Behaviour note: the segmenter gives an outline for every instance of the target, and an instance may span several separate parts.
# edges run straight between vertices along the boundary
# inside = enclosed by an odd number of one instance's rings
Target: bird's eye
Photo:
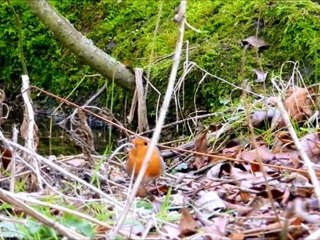
[[[148,142],[144,142],[144,145],[147,146],[148,144]]]

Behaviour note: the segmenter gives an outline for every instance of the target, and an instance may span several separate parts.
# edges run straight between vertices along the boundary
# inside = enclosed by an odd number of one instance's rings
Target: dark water
[[[53,121],[52,125],[51,136],[50,135],[50,120],[47,116],[35,119],[39,129],[39,140],[38,153],[45,156],[52,155],[73,155],[82,153],[80,148],[73,143],[70,139],[69,134],[60,127]],[[110,128],[106,125],[102,125],[98,127],[97,126],[92,130],[94,135],[95,147],[98,152],[102,154],[106,149],[107,147],[111,148],[115,145],[116,137],[112,129],[110,137]],[[10,139],[12,138],[12,130],[13,124],[18,124],[17,127],[20,132],[21,123],[13,120],[9,120],[2,124],[1,129],[6,137]],[[19,132],[19,144],[24,144]]]

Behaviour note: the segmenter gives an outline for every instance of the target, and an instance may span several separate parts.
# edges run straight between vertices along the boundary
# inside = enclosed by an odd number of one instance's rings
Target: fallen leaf
[[[222,152],[224,156],[232,158],[236,158],[240,152],[241,152],[242,148],[240,145],[236,145],[238,146],[234,146],[229,148],[222,149],[224,150]]]
[[[187,208],[182,208],[181,211],[181,217],[179,225],[180,235],[178,236],[182,237],[185,236],[189,236],[197,232],[197,225],[196,221],[195,221]]]
[[[12,154],[11,150],[2,146],[0,146],[0,157],[2,165],[3,168],[6,169],[7,169],[7,168],[10,163],[12,158]]]
[[[310,212],[306,212],[305,209],[305,202],[300,198],[296,198],[294,201],[294,210],[297,216],[301,218],[305,221],[312,223],[320,222],[320,215],[318,214],[311,214]]]
[[[295,167],[299,167],[300,165],[301,159],[300,161],[299,153],[295,150],[286,150],[286,152],[276,153],[274,155],[274,159],[277,160],[278,164],[280,162],[281,165],[283,165],[287,166],[292,165]]]
[[[248,45],[254,48],[259,49],[267,48],[268,46],[264,40],[260,39],[255,36],[251,36],[241,41],[244,46]]]
[[[196,152],[207,153],[207,147],[208,149],[207,142],[207,130],[205,130],[199,135],[195,141],[195,148]],[[204,166],[208,159],[208,157],[197,153],[195,153],[194,156],[195,156],[195,160],[193,164],[191,165],[197,169],[199,169]]]
[[[274,154],[264,145],[260,146],[255,149],[247,151],[243,151],[241,154],[241,158],[246,161],[250,162],[251,161],[255,161],[259,159],[259,158],[263,161],[261,162],[266,162],[271,160],[274,158]]]
[[[217,164],[210,169],[207,173],[207,178],[210,179],[218,178],[220,177],[222,172],[225,171],[229,173],[230,173],[231,167],[232,166],[228,163],[219,163]]]
[[[204,215],[211,215],[215,210],[220,209],[225,209],[225,205],[224,201],[220,198],[216,192],[210,191],[201,191],[198,193],[200,196],[196,203],[201,208]]]
[[[256,78],[255,82],[262,83],[260,82],[265,82],[267,77],[268,72],[264,72],[258,69],[253,69],[252,71],[255,73],[257,78]]]
[[[272,120],[275,115],[277,110],[276,110],[273,108],[269,108],[265,110],[258,110],[253,112],[250,117],[251,119],[252,124],[256,127],[262,125],[263,122],[268,122]]]
[[[290,116],[296,121],[300,121],[306,116],[310,116],[312,115],[311,104],[312,102],[310,96],[309,90],[306,88],[301,88],[296,86],[292,88],[291,88],[286,92],[289,96],[285,99],[284,104]]]
[[[77,159],[73,159],[66,162],[67,163],[72,166],[74,167],[78,167],[83,166],[87,163],[86,162],[85,160],[80,158],[75,158]]]
[[[239,194],[240,194],[241,201],[245,202],[245,203],[249,202],[249,201],[251,198],[251,194],[247,192],[242,191],[241,190]]]
[[[319,160],[320,152],[320,141],[319,134],[317,133],[312,133],[305,135],[300,141],[300,143],[302,148],[306,153],[310,159],[311,161],[316,162]]]
[[[290,182],[296,187],[311,187],[313,186],[309,183],[309,179],[306,177],[296,172],[293,172],[289,174],[290,175],[286,177],[282,180],[289,182]]]
[[[239,205],[230,203],[231,202],[224,201],[226,208],[228,208],[233,209],[237,211],[237,215],[239,216],[243,216],[247,214],[253,210],[255,209],[251,207],[243,206]]]

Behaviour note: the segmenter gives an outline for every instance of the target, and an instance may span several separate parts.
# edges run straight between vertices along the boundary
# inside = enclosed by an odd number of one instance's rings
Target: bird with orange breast
[[[129,151],[129,153],[126,167],[128,175],[133,176],[134,180],[138,175],[150,145],[150,142],[140,137],[137,137],[132,140],[133,147]],[[152,152],[150,161],[142,180],[142,185],[146,184],[159,178],[163,174],[165,166],[164,162],[159,149],[155,146]]]

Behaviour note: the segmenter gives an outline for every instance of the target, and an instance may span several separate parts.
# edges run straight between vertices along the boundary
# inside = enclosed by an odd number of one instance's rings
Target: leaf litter
[[[166,157],[167,172],[155,183],[148,184],[141,194],[136,199],[132,208],[120,230],[133,238],[144,236],[147,238],[160,239],[166,238],[171,239],[189,238],[202,239],[278,239],[283,235],[290,239],[304,238],[319,229],[320,209],[309,175],[291,138],[286,129],[272,97],[264,101],[262,109],[252,111],[251,118],[255,130],[262,134],[255,136],[256,146],[246,139],[247,125],[228,128],[218,134],[213,134],[222,130],[224,125],[232,125],[232,121],[219,123],[220,128],[211,128],[213,124],[209,122],[209,127],[196,136],[193,144],[177,146],[171,145],[171,154]],[[110,227],[95,224],[95,233],[97,238],[104,236],[109,230],[123,208],[112,203],[99,204],[99,195],[86,187],[69,180],[61,172],[42,166],[42,174],[52,188],[46,188],[44,193],[33,194],[34,198],[42,199],[53,195],[56,204],[76,207],[78,211],[106,221]],[[52,160],[73,174],[98,186],[116,201],[124,203],[130,191],[130,179],[125,172],[126,150],[113,157],[91,155],[95,162],[103,162],[98,169],[87,167],[87,161],[83,155],[68,157],[60,157]],[[302,87],[291,87],[286,91],[284,103],[291,118],[298,128],[308,123],[308,119],[315,110],[310,90]],[[315,165],[316,173],[320,176],[318,161],[320,154],[320,144],[319,133],[311,129],[307,132],[300,131],[300,145]],[[1,152],[6,153],[9,149],[2,147]],[[6,178],[2,176],[3,187],[7,188],[4,183]],[[159,146],[165,153],[166,146]],[[238,121],[239,117],[233,117],[234,121]],[[21,164],[17,169],[24,169]],[[57,192],[63,196],[61,200]],[[271,193],[271,200],[267,192]],[[58,216],[63,213],[58,211]],[[2,160],[7,158],[5,154]],[[263,163],[262,167],[258,159]],[[183,150],[183,146],[188,146]],[[262,170],[266,173],[265,177]]]

